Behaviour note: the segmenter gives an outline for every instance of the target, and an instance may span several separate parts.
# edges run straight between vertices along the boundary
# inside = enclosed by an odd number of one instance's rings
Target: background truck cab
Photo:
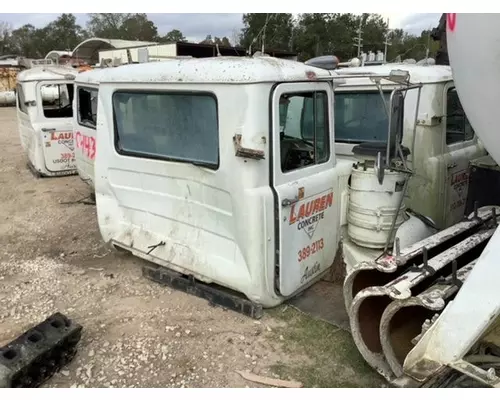
[[[20,139],[23,148],[27,154],[30,168],[36,173],[43,176],[53,176],[70,175],[75,173],[75,159],[73,137],[73,126],[72,122],[73,112],[72,106],[74,90],[73,81],[78,72],[72,68],[48,65],[46,66],[36,67],[20,72],[18,76],[17,95],[17,115]]]
[[[422,84],[420,92],[416,90],[407,91],[404,102],[403,115],[403,131],[402,144],[409,149],[408,163],[414,174],[409,183],[408,192],[405,202],[408,208],[432,220],[438,229],[443,229],[456,223],[463,218],[468,190],[469,161],[487,154],[484,147],[478,140],[464,112],[454,86],[451,68],[447,66],[422,66],[403,64],[385,64],[387,65],[339,69],[338,74],[345,77],[363,74],[389,74],[392,69],[409,71],[411,84]],[[372,80],[366,77],[346,79],[346,83],[336,89],[335,106],[335,138],[336,153],[340,159],[355,159],[352,148],[363,142],[381,143],[387,141],[387,116],[379,89]],[[396,85],[383,79],[380,84],[386,103]]]

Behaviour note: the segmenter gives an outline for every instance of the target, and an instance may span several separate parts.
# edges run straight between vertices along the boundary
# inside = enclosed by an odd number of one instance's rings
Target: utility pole
[[[360,16],[359,25],[359,26],[356,32],[357,32],[358,36],[355,44],[353,45],[357,46],[358,51],[357,52],[357,57],[359,58],[361,54],[361,49],[363,48],[362,41],[362,26],[363,16]]]
[[[430,47],[431,31],[431,29],[433,28],[429,27],[428,34],[426,50],[426,55],[425,59],[428,60],[430,51]]]
[[[389,17],[387,20],[387,31],[384,44],[385,45],[384,50],[384,63],[388,62],[387,61],[388,46],[392,45],[391,44],[389,41],[389,31],[390,33],[389,24]]]

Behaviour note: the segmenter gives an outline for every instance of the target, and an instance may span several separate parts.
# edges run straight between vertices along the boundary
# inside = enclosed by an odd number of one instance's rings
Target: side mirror
[[[390,119],[390,123],[388,135],[388,140],[390,143],[389,149],[394,149],[396,144],[401,142],[403,131],[404,100],[404,96],[401,91],[395,90],[391,96],[392,100],[389,106]],[[392,154],[388,154],[388,160],[392,158]]]

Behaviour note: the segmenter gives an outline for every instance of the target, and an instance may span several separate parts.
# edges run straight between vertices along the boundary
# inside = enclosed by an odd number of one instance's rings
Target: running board
[[[237,312],[255,319],[260,319],[263,315],[263,307],[239,295],[230,293],[226,290],[222,290],[196,280],[194,277],[184,275],[162,266],[152,266],[146,265],[142,267],[143,276],[155,282],[192,295],[208,300],[209,304],[213,306],[217,306]]]

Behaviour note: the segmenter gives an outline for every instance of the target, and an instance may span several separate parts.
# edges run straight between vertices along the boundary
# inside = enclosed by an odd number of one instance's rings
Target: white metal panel
[[[271,84],[241,86],[210,85],[210,89],[217,97],[221,162],[217,171],[185,163],[121,156],[115,150],[113,121],[112,94],[116,89],[168,90],[204,90],[198,85],[145,83],[103,84],[99,88],[97,142],[99,146],[95,161],[95,185],[99,228],[104,239],[129,249],[138,256],[186,274],[191,274],[204,282],[214,282],[242,293],[252,300],[269,307],[279,304],[282,300],[274,292],[274,203],[269,181],[268,145],[269,141],[269,99]],[[242,134],[242,143],[266,151],[266,160],[249,160],[235,156],[233,138],[235,134]],[[166,243],[148,254],[149,247],[162,241]]]

